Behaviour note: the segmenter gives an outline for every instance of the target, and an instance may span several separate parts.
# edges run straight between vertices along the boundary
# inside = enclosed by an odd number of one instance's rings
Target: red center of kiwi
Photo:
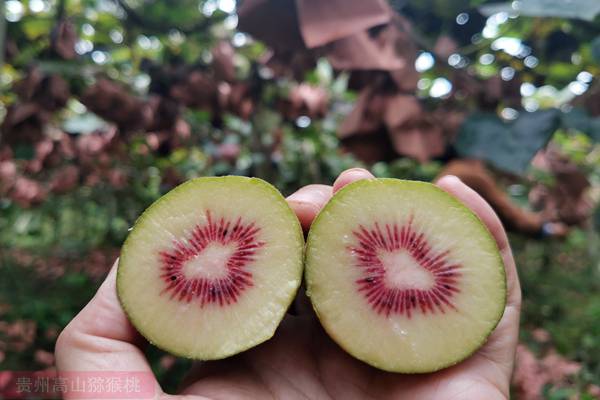
[[[172,299],[188,303],[196,300],[201,307],[213,303],[221,306],[235,303],[241,294],[249,287],[253,286],[252,274],[247,268],[255,259],[256,252],[266,243],[258,240],[260,229],[254,222],[244,223],[240,217],[233,223],[229,220],[222,217],[216,221],[212,217],[210,211],[206,211],[207,222],[203,225],[196,225],[192,231],[191,235],[183,241],[174,241],[173,248],[159,253],[161,264],[161,277],[164,281],[165,287],[161,293],[168,293]],[[201,270],[197,273],[190,273],[190,265]],[[222,255],[223,260],[210,260],[214,256]]]
[[[373,228],[366,228],[361,225],[353,233],[359,244],[348,247],[355,259],[355,265],[361,269],[361,277],[356,280],[358,291],[362,293],[375,312],[382,315],[398,314],[410,317],[413,312],[420,312],[424,314],[440,312],[444,313],[449,308],[455,309],[452,300],[454,295],[459,292],[458,283],[460,266],[448,260],[449,251],[434,251],[423,234],[415,231],[412,216],[404,225],[375,223]]]

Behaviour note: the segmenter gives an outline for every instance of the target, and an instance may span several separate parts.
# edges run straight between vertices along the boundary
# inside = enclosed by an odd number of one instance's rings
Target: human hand
[[[336,345],[324,332],[309,306],[302,307],[305,295],[300,292],[297,302],[300,315],[287,315],[272,339],[250,350],[224,360],[196,363],[183,382],[179,396],[200,399],[261,399],[265,398],[304,399],[388,399],[503,399],[509,397],[509,385],[518,335],[521,294],[515,265],[504,229],[490,206],[476,193],[455,177],[447,176],[437,182],[438,186],[453,195],[474,211],[486,225],[496,240],[505,264],[508,289],[506,309],[500,322],[483,347],[468,359],[454,366],[435,373],[415,375],[403,375],[380,371],[353,358]],[[92,300],[61,333],[56,346],[56,358],[59,371],[131,371],[152,373],[142,349],[145,342],[128,320],[119,303],[116,293],[116,269],[115,265]],[[341,174],[332,187],[324,185],[309,185],[292,194],[287,200],[296,213],[304,229],[308,230],[312,221],[334,192],[353,181],[373,177],[368,171],[360,169],[350,169]],[[158,383],[154,380],[157,398],[176,397],[162,392]]]

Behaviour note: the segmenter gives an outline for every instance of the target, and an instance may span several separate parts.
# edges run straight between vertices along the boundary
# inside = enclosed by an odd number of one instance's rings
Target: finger
[[[144,384],[152,384],[160,390],[149,365],[139,346],[144,340],[130,323],[118,300],[116,290],[116,276],[117,268],[115,264],[92,300],[85,307],[68,325],[61,333],[57,341],[55,350],[57,367],[60,372],[80,372],[84,371],[105,372],[119,372],[123,371],[148,373],[148,379],[144,373]]]
[[[287,201],[298,217],[305,232],[308,231],[314,219],[326,203],[328,202],[332,195],[332,187],[325,185],[315,185],[317,184],[303,187],[288,197]],[[303,285],[298,292],[291,309],[294,314],[308,314],[312,313],[312,308],[309,300],[305,293]]]
[[[308,231],[312,222],[324,205],[328,202],[332,195],[332,187],[327,185],[322,185],[314,184],[303,187],[288,197],[287,200],[292,210],[296,213],[304,231]]]
[[[342,188],[348,184],[357,181],[357,180],[375,178],[370,172],[365,169],[361,168],[353,168],[343,171],[336,180],[333,185],[333,193],[336,193]]]

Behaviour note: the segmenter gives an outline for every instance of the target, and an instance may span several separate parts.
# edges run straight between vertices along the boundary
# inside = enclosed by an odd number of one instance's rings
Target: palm
[[[354,399],[377,398],[437,399],[508,398],[508,387],[518,335],[520,291],[515,265],[502,227],[494,213],[482,199],[458,180],[447,179],[439,182],[441,187],[460,199],[480,217],[497,240],[507,270],[508,290],[507,307],[500,323],[483,348],[462,363],[438,372],[429,374],[402,375],[380,371],[353,358],[338,347],[324,332],[311,311],[299,316],[287,316],[272,339],[253,349],[225,360],[196,364],[182,385],[181,394],[196,398],[227,399],[266,398],[305,399]],[[60,370],[112,370],[151,371],[139,346],[140,337],[127,319],[118,302],[115,291],[115,272],[114,268],[96,296],[65,330],[57,343],[57,364]],[[289,201],[305,228],[309,226],[316,213],[331,195],[332,187],[309,186],[291,196]],[[350,170],[342,174],[333,187],[334,191],[350,181],[371,176],[365,171]]]
[[[183,393],[212,398],[280,398],[291,399],[298,398],[319,399],[333,398],[337,399],[396,398],[424,399],[447,398],[504,398],[501,391],[502,381],[496,351],[488,346],[466,361],[456,366],[434,374],[416,375],[401,375],[380,371],[354,359],[338,347],[324,332],[313,316],[288,316],[272,340],[254,349],[230,359],[200,364],[192,373]],[[496,335],[498,339],[504,335],[504,327],[500,325]],[[505,318],[514,318],[509,309]],[[512,354],[507,354],[507,360],[512,358]]]

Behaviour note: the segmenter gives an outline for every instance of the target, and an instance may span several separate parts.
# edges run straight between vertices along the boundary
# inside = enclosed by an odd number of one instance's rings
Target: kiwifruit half
[[[349,184],[332,197],[312,224],[307,241],[305,268],[307,292],[324,329],[344,349],[356,358],[383,370],[407,373],[432,372],[457,363],[474,353],[484,343],[503,315],[506,299],[506,282],[504,266],[496,242],[482,221],[468,208],[456,199],[433,184],[395,179],[367,179]]]
[[[264,342],[272,336],[294,297],[302,279],[304,241],[299,221],[282,196],[273,186],[259,179],[229,176],[193,179],[177,187],[156,201],[141,215],[124,243],[118,265],[117,290],[122,307],[137,330],[153,344],[173,354],[203,360],[224,358]]]

